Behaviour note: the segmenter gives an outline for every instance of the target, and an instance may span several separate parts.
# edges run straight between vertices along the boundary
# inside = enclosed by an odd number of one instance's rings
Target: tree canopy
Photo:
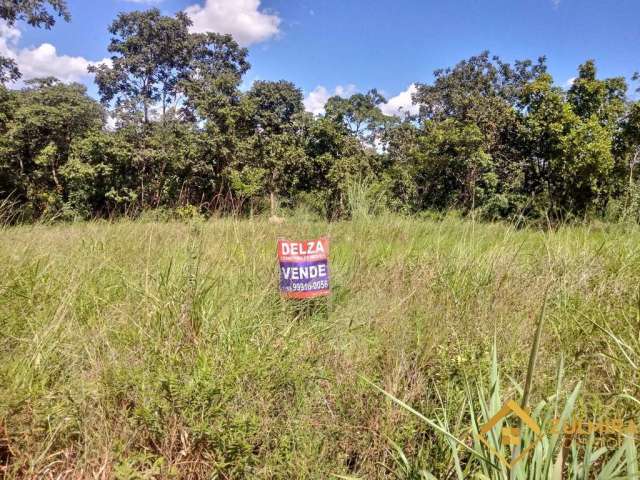
[[[66,0],[2,0],[0,3],[0,18],[6,21],[9,25],[13,25],[17,21],[25,21],[29,24],[35,27],[43,27],[49,29],[56,23],[56,16],[62,18],[66,21],[69,21],[71,17]]]
[[[587,215],[621,215],[630,208],[640,209],[637,165],[640,160],[640,103],[630,95],[626,78],[600,78],[593,59],[578,66],[575,80],[566,89],[557,84],[547,70],[545,57],[508,63],[486,51],[434,73],[434,78],[417,81],[413,101],[419,113],[400,117],[384,114],[386,100],[377,89],[328,99],[323,115],[313,115],[304,110],[302,91],[291,82],[261,80],[241,88],[245,74],[249,71],[248,54],[230,35],[190,32],[191,21],[183,12],[170,17],[155,9],[120,14],[109,27],[111,62],[92,67],[101,102],[91,99],[82,85],[64,84],[52,78],[31,80],[21,90],[0,89],[0,198],[11,198],[22,219],[51,215],[74,219],[139,212],[148,208],[190,207],[205,213],[215,210],[243,212],[304,207],[334,219],[350,215],[349,195],[353,185],[366,185],[388,208],[404,212],[456,209],[489,218],[565,219]],[[23,19],[35,26],[51,27],[57,16],[69,19],[65,1],[2,2],[0,15],[10,23]],[[0,61],[0,81],[17,79],[16,65],[7,59]]]

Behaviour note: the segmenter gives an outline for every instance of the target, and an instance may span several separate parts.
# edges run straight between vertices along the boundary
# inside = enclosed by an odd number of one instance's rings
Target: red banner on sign
[[[328,262],[329,246],[329,238],[323,237],[318,239],[305,241],[293,241],[282,239],[278,239],[278,256],[280,267],[280,293],[287,298],[298,299],[312,298],[330,295]]]

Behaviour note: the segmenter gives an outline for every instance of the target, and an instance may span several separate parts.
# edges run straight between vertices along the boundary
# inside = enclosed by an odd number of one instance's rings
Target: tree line
[[[417,83],[413,101],[420,109],[416,115],[386,116],[380,107],[387,101],[377,90],[329,99],[322,116],[305,112],[302,91],[289,81],[257,81],[245,92],[239,87],[249,68],[246,51],[230,35],[190,33],[191,20],[183,13],[167,17],[156,9],[119,14],[110,27],[110,63],[91,67],[101,100],[93,100],[81,84],[65,84],[53,78],[29,79],[19,91],[6,87],[21,75],[12,59],[0,59],[0,201],[24,221],[43,217],[86,218],[133,214],[152,208],[190,208],[205,213],[215,211],[246,213],[279,206],[307,208],[333,219],[349,216],[349,190],[355,181],[363,184],[390,209],[407,213],[454,209],[488,218],[566,218],[640,211],[640,191],[636,166],[640,159],[640,102],[632,100],[631,88],[624,77],[598,78],[595,61],[584,61],[568,89],[557,86],[547,69],[545,58],[507,63],[486,51],[435,73],[431,82]],[[49,29],[55,22],[55,15],[69,19],[65,1],[3,2],[0,17],[10,24],[20,20]]]

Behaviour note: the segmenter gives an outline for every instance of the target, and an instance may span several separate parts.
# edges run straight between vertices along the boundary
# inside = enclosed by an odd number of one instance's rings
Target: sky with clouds
[[[559,85],[569,85],[579,63],[594,57],[602,76],[628,76],[640,68],[640,0],[254,0],[69,0],[72,23],[59,22],[52,30],[38,30],[22,24],[11,27],[0,23],[0,54],[16,59],[25,78],[53,75],[65,81],[78,81],[86,84],[94,96],[96,91],[86,67],[108,60],[108,26],[118,12],[158,6],[166,15],[184,10],[192,19],[194,32],[213,31],[232,34],[238,42],[249,48],[252,68],[245,79],[244,87],[256,80],[291,80],[304,91],[307,111],[322,113],[326,100],[333,95],[346,95],[376,87],[389,101],[382,108],[388,114],[412,111],[411,96],[417,82],[430,83],[434,69],[450,66],[460,60],[487,49],[509,61],[546,55],[550,71]]]

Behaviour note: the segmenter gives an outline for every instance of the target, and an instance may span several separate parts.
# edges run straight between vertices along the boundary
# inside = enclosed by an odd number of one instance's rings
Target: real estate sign
[[[328,262],[329,246],[329,239],[324,236],[318,239],[305,241],[292,241],[284,239],[278,239],[278,256],[280,268],[280,292],[285,298],[300,299],[312,298],[330,295]]]

